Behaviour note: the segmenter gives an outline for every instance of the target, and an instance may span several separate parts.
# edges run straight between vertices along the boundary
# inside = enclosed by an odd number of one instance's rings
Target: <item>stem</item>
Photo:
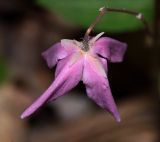
[[[89,39],[89,35],[94,28],[97,24],[107,12],[111,12],[124,13],[129,14],[134,16],[138,19],[142,21],[142,22],[145,26],[146,29],[149,35],[150,34],[151,36],[151,32],[148,24],[146,20],[145,19],[143,14],[138,12],[125,9],[126,8],[121,9],[115,8],[101,7],[99,10],[100,12],[98,16],[96,18],[94,22],[90,25],[85,34],[84,38],[87,42]]]

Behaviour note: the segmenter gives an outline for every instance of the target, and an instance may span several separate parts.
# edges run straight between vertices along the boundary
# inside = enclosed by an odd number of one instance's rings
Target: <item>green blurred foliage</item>
[[[98,9],[103,6],[105,6],[117,8],[125,8],[143,13],[148,22],[152,23],[154,19],[154,5],[155,1],[153,0],[37,0],[37,3],[55,12],[66,20],[82,27],[87,28],[95,18],[98,14]],[[108,13],[98,25],[97,24],[96,30],[100,31],[117,32],[121,32],[132,31],[137,30],[143,27],[143,24],[133,16],[127,14],[117,13]]]
[[[0,60],[0,84],[4,81],[6,80],[7,76],[7,68],[5,63],[1,58]]]

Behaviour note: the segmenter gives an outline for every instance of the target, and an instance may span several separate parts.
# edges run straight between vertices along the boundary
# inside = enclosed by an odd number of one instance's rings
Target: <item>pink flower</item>
[[[21,116],[22,119],[29,116],[42,106],[45,103],[49,101],[54,100],[63,95],[72,89],[81,81],[85,84],[88,97],[92,99],[95,103],[104,109],[108,111],[114,116],[117,121],[120,121],[120,116],[119,114],[111,92],[107,76],[108,69],[107,65],[107,61],[114,62],[121,62],[126,49],[126,44],[110,38],[104,37],[100,38],[103,33],[99,33],[96,37],[91,38],[88,42],[84,41],[80,42],[73,40],[64,39],[60,42],[54,45],[49,49],[42,54],[46,61],[49,67],[50,68],[54,67],[57,63],[57,67],[55,73],[55,79],[49,87],[30,107],[25,110]]]

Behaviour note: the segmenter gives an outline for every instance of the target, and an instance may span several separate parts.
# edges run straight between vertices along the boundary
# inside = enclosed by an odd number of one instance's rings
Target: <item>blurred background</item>
[[[0,2],[0,141],[3,142],[160,142],[159,123],[159,103],[160,81],[160,39],[160,1],[156,0],[77,0],[4,0]],[[80,40],[83,38],[85,31],[98,14],[98,9],[104,5],[110,7],[125,8],[143,13],[152,31],[152,35],[148,35],[142,23],[133,16],[125,14],[113,13],[108,13],[97,26],[92,34],[93,36],[100,32],[105,32],[105,35],[127,43],[128,47],[123,63],[117,64],[109,64],[109,79],[112,92],[119,109],[122,118],[122,122],[118,123],[106,112],[97,106],[86,96],[85,89],[82,83],[66,95],[53,102],[48,103],[33,115],[27,119],[21,120],[20,115],[26,107],[28,107],[49,85],[54,78],[54,68],[50,71],[40,54],[56,42],[63,38]]]

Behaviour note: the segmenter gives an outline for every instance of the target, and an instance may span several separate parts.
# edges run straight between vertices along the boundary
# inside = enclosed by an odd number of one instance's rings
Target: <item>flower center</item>
[[[89,50],[89,45],[87,41],[85,40],[83,40],[82,43],[82,50],[86,52]]]

